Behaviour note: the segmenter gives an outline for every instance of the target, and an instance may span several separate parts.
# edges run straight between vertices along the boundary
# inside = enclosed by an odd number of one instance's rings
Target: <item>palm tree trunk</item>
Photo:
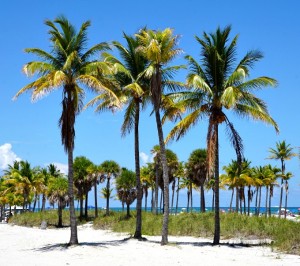
[[[287,210],[287,206],[288,194],[288,182],[286,179],[285,186],[285,190],[286,194],[285,197],[285,209],[284,218],[286,219]]]
[[[268,214],[270,218],[271,216],[271,203],[272,193],[274,193],[270,191],[273,191],[273,187],[272,184],[270,188],[269,199],[269,207]]]
[[[85,220],[88,220],[88,191],[85,196]]]
[[[127,213],[126,217],[129,218],[130,218],[130,205],[129,204],[125,204],[127,205]],[[136,238],[136,237],[135,236],[135,238]]]
[[[248,195],[247,200],[248,198],[248,205],[247,214],[249,217],[250,213],[250,209],[251,195],[251,186],[248,186]]]
[[[136,109],[135,112],[134,136],[135,140],[135,161],[136,181],[137,194],[136,203],[136,228],[134,236],[134,238],[140,239],[142,236],[142,196],[143,196],[141,183],[140,176],[140,164],[139,155],[140,157],[139,150],[139,110],[140,106],[139,99],[136,99],[135,104]]]
[[[70,149],[68,151],[68,186],[69,202],[70,220],[71,234],[70,238],[69,245],[76,245],[78,244],[77,227],[76,216],[75,211],[74,200],[73,181],[73,151],[74,150]]]
[[[80,213],[79,220],[82,221],[83,215],[83,194],[81,194],[80,197],[79,201],[80,209]]]
[[[269,186],[266,186],[266,193],[265,208],[265,217],[267,217],[268,203],[268,198],[269,190]]]
[[[258,215],[258,196],[259,190],[257,186],[256,189],[256,193],[255,208],[255,215],[259,216]]]
[[[107,184],[106,188],[107,192],[106,199],[106,215],[109,215],[109,206],[110,190],[110,177],[107,177]]]
[[[152,213],[155,213],[155,206],[154,193],[154,189],[152,186],[151,195],[151,209]]]
[[[161,160],[163,171],[163,181],[164,185],[163,189],[164,199],[164,210],[163,219],[162,232],[162,236],[161,245],[166,245],[168,242],[168,232],[169,210],[169,184],[168,167],[166,157],[165,145],[164,140],[162,127],[159,110],[159,106],[155,105],[155,114],[157,127],[158,135],[159,139]]]
[[[192,182],[190,185],[190,195],[191,209],[191,214],[193,211],[193,201],[192,188]]]
[[[200,187],[201,195],[201,212],[204,213],[205,211],[205,201],[204,188],[203,183]]]
[[[215,162],[214,168],[215,188],[215,219],[214,236],[213,243],[214,245],[218,245],[220,242],[220,215],[219,196],[219,148],[218,129],[218,125],[216,122],[215,126],[214,124],[216,137],[215,142],[215,158],[214,162]]]
[[[236,187],[236,213],[238,213],[239,209],[239,189],[240,188]]]
[[[58,226],[59,228],[63,227],[62,218],[62,207],[60,201],[58,201]]]
[[[242,214],[242,190],[243,189],[239,188],[239,202],[240,208],[239,206],[240,210],[240,214]]]
[[[187,193],[187,214],[189,212],[190,200],[190,191],[188,188]]]
[[[281,216],[282,200],[283,194],[283,189],[284,181],[282,176],[281,181],[281,186],[280,195],[279,210],[279,219]],[[285,163],[283,159],[281,159],[282,175],[283,176],[284,176],[285,170]]]
[[[42,198],[42,206],[41,211],[45,211],[46,197],[45,193],[43,193]]]
[[[212,211],[216,210],[215,209],[215,192],[213,188],[212,202]]]
[[[156,177],[155,182],[155,214],[158,215],[158,165],[156,161],[155,163],[155,179]]]
[[[162,207],[163,201],[163,191],[161,192],[160,203],[160,213],[164,212],[163,211],[163,205]]]
[[[258,206],[258,210],[257,214],[259,217],[260,212],[261,200],[261,187],[259,187],[259,193]]]
[[[146,187],[145,190],[145,211],[147,211],[147,207],[148,195],[148,187]]]
[[[244,215],[246,215],[246,200],[245,193],[245,189],[243,186],[243,196],[244,210]]]
[[[33,212],[35,212],[36,205],[37,199],[37,194],[35,194],[34,199]]]
[[[234,194],[234,187],[232,190],[231,201],[230,199],[230,204],[229,209],[231,213],[232,210],[232,205]]]
[[[97,201],[98,203],[97,198],[97,177],[96,177],[94,185],[94,193],[95,207],[95,218],[99,217],[98,216],[98,206]]]
[[[175,184],[176,180],[175,178],[172,184],[172,193],[171,208],[171,212],[173,212],[174,197],[175,191]]]
[[[178,179],[177,191],[176,196],[176,203],[175,214],[179,213],[178,212],[178,208],[179,196],[179,177]]]

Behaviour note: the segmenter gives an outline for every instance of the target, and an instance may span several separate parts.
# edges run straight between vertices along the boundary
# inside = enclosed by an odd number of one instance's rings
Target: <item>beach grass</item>
[[[287,253],[300,255],[300,223],[298,222],[272,217],[267,218],[263,217],[249,216],[232,213],[221,213],[221,238],[224,240],[233,238],[242,240],[253,239],[259,239],[261,240],[268,239],[272,240],[271,246],[276,250]],[[169,220],[169,235],[178,236],[187,236],[212,238],[214,230],[214,213],[210,212],[204,213],[185,213],[178,215],[170,215]],[[110,216],[106,216],[104,212],[100,212],[99,218],[93,219],[93,225],[95,229],[108,229],[117,232],[124,232],[133,235],[135,230],[135,212],[132,210],[132,216],[128,219],[125,213],[119,212],[110,212]],[[52,210],[50,211],[35,213],[24,213],[11,218],[10,223],[23,226],[39,227],[43,220],[47,222],[48,226],[55,227],[57,223],[57,211]],[[143,212],[142,234],[146,236],[157,235],[161,235],[162,221],[162,214],[157,215],[147,212]],[[69,215],[68,211],[63,211],[63,222],[64,226],[69,226]],[[91,218],[94,213],[90,213]]]

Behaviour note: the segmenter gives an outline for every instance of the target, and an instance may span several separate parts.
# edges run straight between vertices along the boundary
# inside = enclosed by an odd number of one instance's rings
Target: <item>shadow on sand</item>
[[[115,246],[120,246],[124,244],[129,241],[141,241],[154,244],[161,245],[160,241],[154,240],[149,240],[145,238],[139,239],[134,239],[133,237],[130,237],[119,240],[114,240],[98,242],[81,242],[77,245],[73,246],[69,246],[66,242],[66,244],[57,243],[59,244],[51,244],[41,247],[33,249],[36,251],[41,251],[46,252],[54,250],[65,250],[69,248],[78,247],[83,247],[85,246],[90,247],[94,247],[107,248]],[[250,243],[232,243],[224,241],[218,245],[214,245],[210,242],[206,241],[196,242],[171,241],[170,241],[169,242],[168,246],[192,246],[196,247],[213,246],[226,246],[232,248],[241,248],[250,247],[265,246],[271,244],[263,241],[252,242]]]

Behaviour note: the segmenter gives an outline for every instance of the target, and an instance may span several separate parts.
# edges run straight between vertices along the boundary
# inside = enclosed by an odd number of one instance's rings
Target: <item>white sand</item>
[[[187,237],[169,237],[170,245],[164,246],[159,245],[160,237],[147,237],[148,241],[138,241],[133,239],[123,240],[129,235],[123,234],[118,234],[103,230],[94,230],[90,225],[78,226],[78,237],[81,245],[67,248],[65,244],[69,242],[70,232],[70,228],[58,229],[50,229],[42,230],[38,228],[28,228],[4,224],[0,224],[0,265],[28,265],[32,266],[51,265],[59,266],[64,265],[80,265],[86,266],[90,265],[121,266],[127,265],[152,266],[158,265],[162,266],[193,265],[265,265],[300,265],[300,256],[282,254],[271,252],[271,248],[258,246],[252,247],[245,247],[224,245],[218,246],[211,246],[211,239],[207,239]]]

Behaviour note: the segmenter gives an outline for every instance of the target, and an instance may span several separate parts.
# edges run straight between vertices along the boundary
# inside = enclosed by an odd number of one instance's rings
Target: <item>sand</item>
[[[82,226],[78,226],[78,236],[80,244],[77,246],[67,247],[70,235],[70,228],[56,229],[48,229],[44,230],[37,228],[29,228],[5,224],[0,224],[0,265],[28,265],[32,266],[51,265],[59,266],[64,265],[97,265],[114,266],[123,265],[138,266],[157,265],[163,266],[192,265],[275,265],[300,265],[300,256],[290,255],[272,252],[271,248],[259,246],[243,247],[236,245],[229,245],[211,246],[211,239],[196,238],[190,237],[169,237],[170,244],[166,246],[160,246],[160,236],[151,237],[146,236],[147,241],[138,241],[134,239],[126,239],[130,235],[114,233],[106,230],[94,230],[91,224],[87,224]],[[232,240],[233,243],[238,240]]]

